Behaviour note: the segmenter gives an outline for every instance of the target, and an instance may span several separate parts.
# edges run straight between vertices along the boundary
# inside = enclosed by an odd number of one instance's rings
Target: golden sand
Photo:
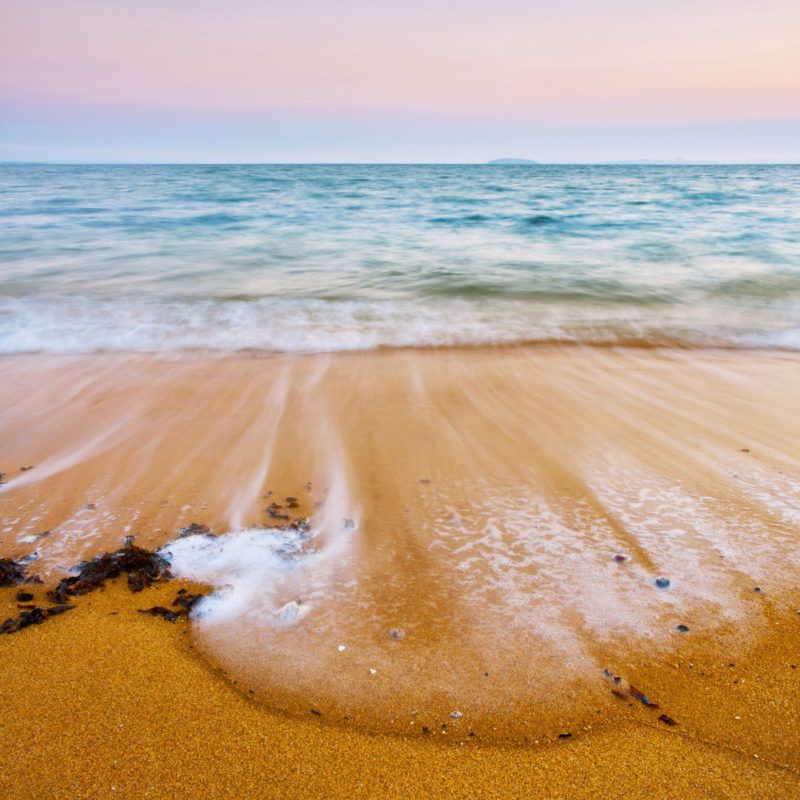
[[[421,795],[448,791],[457,795],[571,797],[791,797],[799,788],[800,595],[796,582],[800,360],[789,354],[511,348],[302,357],[152,358],[135,356],[7,358],[2,365],[0,432],[7,483],[0,495],[2,556],[40,555],[32,568],[51,582],[76,561],[115,547],[128,531],[145,547],[163,545],[190,521],[206,523],[219,533],[269,522],[264,506],[292,494],[319,531],[299,565],[251,598],[259,615],[234,613],[221,622],[169,623],[134,613],[136,608],[170,603],[181,581],[132,595],[119,586],[78,599],[77,610],[0,640],[3,668],[2,797]],[[262,625],[265,615],[298,596],[313,608],[296,626]],[[660,708],[615,696],[603,669],[645,692]],[[664,593],[652,585],[664,573],[673,583]],[[392,626],[404,629],[402,642],[386,635]],[[1,590],[12,615],[14,590]]]
[[[780,666],[782,637],[793,635],[797,653],[797,633],[778,629],[755,660],[731,673],[721,667],[684,687],[686,707],[715,708],[714,698],[706,697],[705,685],[717,695],[736,694],[741,718],[751,731],[738,746],[714,746],[691,728],[660,729],[644,709],[628,708],[610,727],[577,733],[572,739],[516,748],[490,747],[480,743],[364,734],[326,725],[315,719],[299,720],[268,713],[194,653],[187,623],[171,624],[135,613],[135,607],[171,599],[177,586],[167,585],[136,596],[115,587],[82,599],[78,610],[2,640],[3,679],[0,688],[2,706],[0,796],[10,799],[188,797],[407,797],[411,796],[593,798],[601,797],[786,798],[798,796],[797,723],[779,731],[796,754],[789,767],[783,766],[757,734],[780,726],[771,712],[780,697],[795,704],[798,679]],[[715,717],[715,724],[730,730],[743,722]]]

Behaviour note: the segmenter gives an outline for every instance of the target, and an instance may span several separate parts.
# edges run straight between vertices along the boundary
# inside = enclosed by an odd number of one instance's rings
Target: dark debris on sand
[[[155,606],[148,609],[138,609],[138,613],[147,614],[160,617],[170,622],[174,622],[178,619],[179,613],[171,610],[162,606]]]
[[[201,535],[215,537],[208,525],[192,522],[188,526],[182,527],[179,531],[179,538],[183,538],[195,535]]]
[[[27,568],[23,563],[7,558],[0,558],[0,587],[5,587],[14,586],[27,583],[41,583],[41,579],[36,576],[28,576],[27,572]]]
[[[0,625],[0,634],[12,634],[32,625],[37,625],[42,623],[49,618],[73,609],[76,606],[64,604],[59,604],[46,609],[36,606],[31,606],[21,611],[17,617],[10,618]]]
[[[266,509],[268,516],[272,519],[287,521],[291,518],[288,514],[282,513],[284,507],[273,501]]]
[[[174,606],[179,606],[183,609],[183,613],[189,614],[197,603],[201,599],[206,595],[189,593],[184,589],[180,589],[172,604]]]
[[[605,668],[602,675],[612,683],[611,693],[617,698],[623,700],[633,699],[638,701],[648,708],[655,710],[659,709],[659,704],[650,699],[647,695],[631,683],[625,684],[620,676]],[[666,714],[662,714],[659,718],[660,721],[671,726],[678,723]]]
[[[138,613],[148,614],[159,617],[170,622],[175,622],[181,616],[188,616],[196,604],[205,595],[188,593],[186,589],[180,589],[172,603],[173,607],[177,606],[179,607],[175,610],[161,606],[157,606],[147,609],[138,609]]]
[[[168,561],[157,553],[134,545],[133,537],[128,536],[119,550],[103,554],[76,566],[77,574],[61,580],[54,589],[47,592],[47,597],[54,604],[46,608],[33,605],[19,605],[20,613],[0,624],[0,634],[11,634],[33,625],[38,625],[53,617],[76,608],[67,602],[69,598],[85,594],[103,587],[106,580],[126,574],[128,586],[135,593],[158,581],[172,579]],[[173,609],[157,606],[147,609],[139,609],[139,613],[148,613],[174,623],[180,616],[188,616],[196,604],[204,595],[188,593],[186,589],[180,589],[172,603]],[[41,581],[37,576],[27,576],[26,565],[3,557],[0,561],[0,586],[12,586]],[[18,603],[26,603],[35,598],[30,592],[18,591],[16,597]],[[210,535],[207,527],[191,523],[192,534]]]
[[[156,553],[137,546],[133,542],[133,537],[129,536],[125,540],[122,548],[114,552],[102,554],[89,561],[78,565],[78,575],[62,579],[53,591],[48,592],[48,597],[56,603],[64,603],[68,597],[85,594],[102,587],[107,579],[118,577],[123,572],[127,574],[129,588],[136,593],[160,579],[168,580],[172,577],[166,559]]]

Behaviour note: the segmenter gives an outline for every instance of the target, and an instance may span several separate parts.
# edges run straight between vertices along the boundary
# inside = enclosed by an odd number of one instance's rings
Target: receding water
[[[798,347],[800,338],[800,168],[791,166],[393,166],[389,165],[131,166],[0,165],[0,352],[257,348],[275,351],[321,351],[396,346],[544,341],[635,342]]]

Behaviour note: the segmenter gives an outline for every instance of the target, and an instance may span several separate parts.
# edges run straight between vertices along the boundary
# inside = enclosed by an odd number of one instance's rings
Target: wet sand
[[[221,600],[201,619],[171,624],[134,613],[173,597],[179,580],[136,596],[116,587],[79,599],[76,611],[0,640],[5,665],[2,775],[10,797],[108,796],[112,782],[123,796],[169,795],[182,789],[198,797],[262,795],[429,793],[577,796],[791,796],[800,775],[798,529],[800,362],[794,354],[574,348],[380,352],[330,356],[18,357],[3,359],[0,395],[2,555],[39,554],[31,569],[52,582],[78,560],[118,546],[126,532],[150,548],[173,541],[179,527],[196,520],[223,534],[249,527],[280,524],[264,513],[269,502],[311,519],[312,534],[290,553],[291,569],[271,557],[252,570],[252,550],[241,554],[242,533],[220,537],[212,583],[224,587]],[[292,624],[275,624],[277,613],[298,598],[309,612]],[[660,706],[648,707],[627,692],[632,684]],[[605,671],[620,676],[621,699]]]

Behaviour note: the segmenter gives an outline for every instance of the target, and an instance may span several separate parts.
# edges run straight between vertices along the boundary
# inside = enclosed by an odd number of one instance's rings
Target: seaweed
[[[0,627],[0,634],[10,634],[15,633],[25,628],[35,624],[40,624],[45,621],[47,617],[42,609],[38,607],[34,607],[29,610],[21,611],[17,618],[8,618]]]
[[[127,582],[131,591],[135,593],[141,591],[145,588],[147,582],[147,578],[145,574],[142,570],[135,570],[127,574]]]
[[[48,617],[59,615],[75,608],[75,605],[65,604],[60,604],[49,607],[46,611]]]
[[[27,583],[41,583],[41,579],[36,576],[28,576],[26,567],[23,563],[7,558],[0,558],[0,587],[7,587]]]
[[[174,606],[180,606],[185,614],[189,614],[199,600],[200,600],[205,596],[202,594],[195,594],[187,593],[186,590],[180,590],[172,604]]]
[[[58,605],[46,609],[36,606],[27,606],[17,617],[7,619],[0,627],[0,634],[13,634],[27,627],[40,624],[46,621],[50,617],[58,615],[74,608],[74,606],[64,605]]]
[[[162,606],[155,606],[148,609],[137,609],[138,613],[147,614],[160,617],[170,622],[176,622],[180,613],[181,612],[176,612]]]
[[[297,517],[287,526],[283,526],[288,530],[297,531],[301,533],[309,533],[311,528],[311,521],[307,518],[301,517]]]
[[[127,573],[129,586],[132,591],[138,591],[161,579],[167,580],[171,578],[168,561],[156,553],[134,545],[132,536],[127,536],[124,541],[123,547],[116,551],[103,554],[77,566],[79,574],[62,579],[53,591],[48,592],[48,598],[57,603],[64,603],[68,597],[86,594],[102,587],[107,579],[118,577],[122,572]]]
[[[284,521],[288,521],[290,518],[288,514],[281,513],[283,507],[275,502],[272,502],[266,510],[269,517],[273,519],[276,519]]]
[[[157,606],[147,609],[138,609],[138,612],[160,617],[170,622],[175,622],[181,616],[188,616],[195,605],[205,595],[188,593],[186,589],[180,589],[172,602],[172,606],[179,606],[176,610],[169,609],[162,606]]]
[[[193,522],[187,526],[183,527],[179,530],[179,538],[183,538],[194,535],[215,536],[207,525]]]

